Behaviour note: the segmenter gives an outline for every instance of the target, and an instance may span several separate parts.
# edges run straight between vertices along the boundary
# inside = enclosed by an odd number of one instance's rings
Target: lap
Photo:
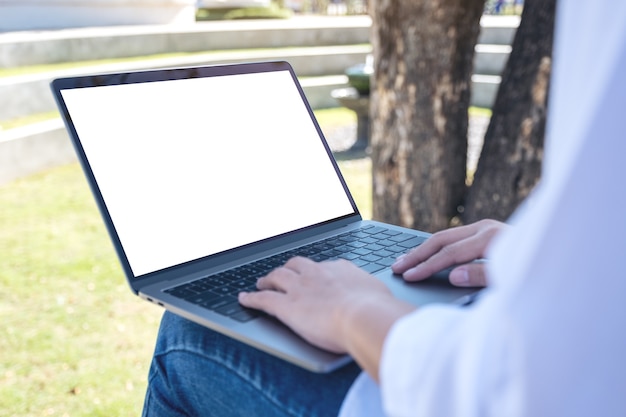
[[[360,371],[357,365],[353,363],[334,372],[326,374],[316,374],[293,365],[173,314],[165,312],[160,328],[150,373],[148,390],[144,407],[144,416],[195,415],[243,416],[248,415],[281,416],[329,416],[336,415],[349,388]]]

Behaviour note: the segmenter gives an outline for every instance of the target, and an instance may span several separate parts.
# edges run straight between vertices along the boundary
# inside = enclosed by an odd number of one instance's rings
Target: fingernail
[[[416,266],[406,270],[402,275],[404,279],[410,280],[415,278],[416,275],[419,274],[420,265],[418,265]]]
[[[467,285],[469,282],[469,273],[467,269],[465,268],[455,268],[450,274],[449,278],[451,283],[455,284],[456,285]]]
[[[396,258],[395,262],[391,265],[394,266],[398,266],[402,265],[406,256],[407,255],[403,254]]]

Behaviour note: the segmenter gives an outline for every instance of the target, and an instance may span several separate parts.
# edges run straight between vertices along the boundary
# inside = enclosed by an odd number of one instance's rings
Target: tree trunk
[[[495,101],[491,121],[484,138],[484,142],[473,183],[469,189],[462,218],[466,224],[483,218],[506,220],[520,203],[533,189],[540,177],[545,129],[549,78],[550,74],[556,0],[525,0],[521,22],[514,39],[510,56],[502,76],[502,82]]]
[[[484,0],[374,0],[369,5],[373,20],[372,33],[375,67],[371,92],[371,134],[373,173],[373,216],[377,219],[413,228],[433,231],[447,227],[462,203],[466,189],[465,180],[470,79],[475,46],[479,32]]]

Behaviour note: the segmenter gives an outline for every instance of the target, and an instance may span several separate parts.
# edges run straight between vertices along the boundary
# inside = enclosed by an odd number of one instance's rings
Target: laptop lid
[[[358,211],[291,66],[285,61],[192,68],[171,69],[67,78],[52,81],[53,92],[132,289],[136,292],[144,285],[199,270],[294,239],[296,234],[314,233],[342,223],[360,220]]]

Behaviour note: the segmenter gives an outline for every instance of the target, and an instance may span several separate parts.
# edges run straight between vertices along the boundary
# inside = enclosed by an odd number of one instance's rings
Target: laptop
[[[51,82],[52,91],[132,291],[145,300],[313,372],[329,372],[351,361],[350,357],[327,352],[309,344],[271,316],[238,305],[235,294],[243,290],[254,290],[256,279],[297,254],[318,260],[346,258],[377,276],[400,298],[418,305],[433,303],[455,303],[476,290],[452,287],[444,277],[408,285],[388,268],[396,257],[425,240],[430,234],[378,222],[363,220],[293,70],[287,62],[262,62],[227,65],[166,69],[62,78]]]

